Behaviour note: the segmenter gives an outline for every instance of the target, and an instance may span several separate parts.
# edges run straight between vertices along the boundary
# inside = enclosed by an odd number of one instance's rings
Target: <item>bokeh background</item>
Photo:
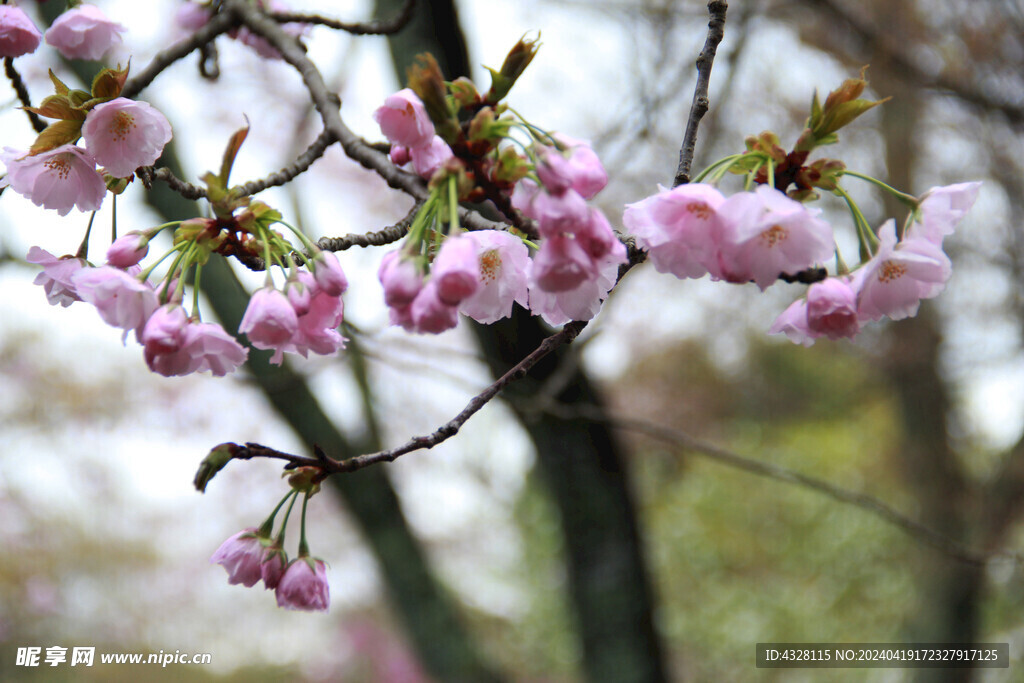
[[[353,454],[399,443],[447,421],[542,330],[525,318],[482,332],[467,324],[438,337],[413,337],[389,326],[374,273],[386,248],[355,249],[339,255],[353,285],[345,299],[351,351],[267,369],[265,353],[233,378],[162,378],[148,373],[139,350],[85,306],[49,307],[22,258],[33,244],[60,255],[76,250],[88,217],[75,213],[62,220],[8,191],[0,200],[0,672],[2,680],[175,680],[318,681],[526,680],[1021,681],[1024,614],[1021,565],[999,553],[1021,549],[1024,505],[1024,236],[1019,225],[1024,199],[1024,11],[1016,0],[769,0],[732,3],[715,67],[695,168],[742,148],[743,137],[770,128],[791,144],[801,128],[813,91],[826,92],[869,63],[870,96],[893,98],[852,125],[826,153],[917,195],[934,185],[982,179],[980,200],[948,244],[955,270],[946,292],[909,321],[866,328],[857,341],[797,347],[765,332],[802,286],[779,284],[768,290],[670,278],[645,265],[631,271],[578,342],[441,446],[347,478],[311,502],[312,551],[329,562],[333,605],[326,616],[278,611],[270,593],[231,585],[208,557],[224,538],[263,519],[285,490],[273,462],[233,462],[200,497],[190,484],[198,460],[217,442],[250,440],[297,452],[319,442],[332,454]],[[342,99],[342,116],[359,135],[378,140],[371,112],[401,84],[395,73],[422,48],[436,52],[450,75],[462,69],[480,83],[523,33],[541,31],[543,48],[510,97],[517,110],[537,125],[593,141],[612,178],[598,202],[619,229],[623,204],[648,196],[673,176],[708,18],[704,2],[686,1],[422,0],[411,29],[390,40],[312,29],[308,49]],[[216,168],[227,137],[247,119],[252,129],[231,178],[237,183],[281,168],[320,130],[295,72],[221,37],[219,81],[199,79],[194,55],[174,65],[141,95],[169,117],[184,178]],[[403,217],[412,203],[333,149],[293,184],[260,195],[315,237],[374,231]],[[755,642],[1010,642],[1010,670],[755,670]],[[753,459],[785,467],[869,495],[990,561],[966,564],[868,511],[807,489],[721,465],[673,443],[609,427],[619,417],[672,427]],[[98,652],[209,652],[211,666],[32,668],[14,666],[18,646],[95,646]],[[96,1],[128,29],[124,47],[110,57],[140,68],[180,34],[171,20],[179,2]],[[120,229],[144,228],[202,210],[135,186],[117,201]],[[202,314],[238,324],[240,286],[258,287],[262,278],[237,268],[209,275]],[[77,72],[46,47],[16,62],[36,101],[47,94],[49,67],[70,82]],[[9,87],[0,86],[2,144],[25,148],[34,137]],[[394,11],[392,3],[293,1],[292,7],[353,20]],[[901,211],[866,185],[850,187],[874,225]],[[852,226],[838,199],[822,200],[846,253],[854,254]],[[20,1],[44,25],[61,4]],[[98,228],[92,252],[96,261],[107,245]],[[96,225],[109,226],[111,202],[106,201]]]

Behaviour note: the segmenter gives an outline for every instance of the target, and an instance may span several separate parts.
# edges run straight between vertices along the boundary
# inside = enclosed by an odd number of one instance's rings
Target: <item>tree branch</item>
[[[287,453],[253,443],[235,446],[234,458],[247,459],[255,457],[270,457],[288,461],[288,468],[307,466],[317,467],[327,475],[351,472],[376,464],[393,461],[406,453],[431,448],[454,436],[469,419],[495,397],[508,385],[525,376],[534,365],[551,352],[565,344],[571,343],[587,325],[587,321],[575,321],[565,325],[561,331],[544,339],[536,349],[479,394],[472,398],[460,413],[428,435],[414,437],[400,446],[387,450],[358,456],[342,460],[335,460],[325,457],[318,458]]]
[[[341,30],[356,35],[390,35],[396,33],[406,26],[413,15],[416,0],[407,0],[395,17],[387,20],[363,22],[346,22],[316,14],[307,13],[275,12],[268,14],[272,19],[280,23],[293,22],[321,25],[334,29]]]
[[[701,120],[708,110],[709,106],[708,92],[711,72],[717,48],[724,36],[724,27],[728,5],[727,0],[709,0],[708,9],[711,16],[705,45],[696,61],[698,75],[693,99],[681,147],[678,166],[673,183],[673,187],[690,182],[690,172],[694,155],[698,128]]]
[[[15,91],[19,100],[24,107],[32,107],[31,99],[27,89],[19,73],[14,67],[13,58],[9,57],[4,57],[4,70],[7,77]],[[46,129],[47,125],[38,115],[26,109],[25,112],[32,126],[36,133],[40,133]]]

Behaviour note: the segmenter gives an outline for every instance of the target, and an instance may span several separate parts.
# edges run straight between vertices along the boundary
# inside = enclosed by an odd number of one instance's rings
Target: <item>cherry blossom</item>
[[[766,185],[759,185],[754,192],[741,192],[728,197],[715,211],[721,222],[721,235],[717,268],[709,266],[709,271],[714,278],[740,283],[753,280],[762,291],[775,282],[781,273],[796,273],[829,258],[834,252],[834,240],[831,227],[828,223],[816,217],[819,211],[808,208],[777,190]]]
[[[921,300],[938,296],[951,274],[951,262],[939,246],[924,236],[910,235],[900,242],[896,241],[894,219],[889,219],[879,231],[880,244],[876,253],[854,276],[853,286],[857,293],[857,308],[860,319],[877,320],[885,315],[894,321],[916,315]]]
[[[278,606],[291,610],[312,611],[327,611],[330,602],[329,589],[324,562],[308,557],[299,557],[289,564],[276,588],[276,598]]]
[[[809,347],[813,344],[818,334],[810,329],[808,324],[807,299],[799,298],[780,314],[769,329],[768,334],[785,334],[788,339],[794,343]]]
[[[126,331],[135,330],[138,336],[152,313],[159,307],[156,291],[149,285],[121,269],[109,266],[101,266],[94,268],[84,268],[73,274],[72,281],[81,299],[95,306],[103,320],[108,324]]]
[[[197,30],[206,24],[210,18],[210,12],[209,8],[196,2],[188,1],[178,7],[175,13],[175,23],[184,30],[191,33]]]
[[[294,308],[286,295],[274,287],[265,287],[253,293],[238,329],[239,333],[247,335],[251,344],[257,349],[279,349],[292,339],[298,329],[298,316]]]
[[[49,151],[30,156],[25,152],[5,147],[0,157],[7,169],[7,177],[0,182],[0,186],[7,184],[16,192],[26,197],[39,207],[56,210],[61,216],[67,215],[73,206],[82,211],[94,211],[99,209],[106,192],[106,186],[101,175],[96,170],[95,160],[84,150],[74,145],[66,144]]]
[[[832,277],[813,284],[809,287],[806,300],[807,318],[807,327],[817,335],[825,336],[832,340],[844,338],[854,338],[861,328],[857,312],[856,295],[847,278],[838,278]]]
[[[262,57],[266,59],[282,59],[280,52],[275,48],[264,38],[252,32],[245,26],[235,31],[231,35],[244,44],[252,48]],[[288,22],[281,25],[283,31],[296,39],[302,36],[310,29],[308,24],[293,22]],[[280,0],[258,0],[259,4],[271,12],[286,12],[290,10],[288,4]]]
[[[172,136],[171,127],[164,115],[147,103],[123,98],[117,98],[93,108],[86,117],[82,131],[87,150],[108,173],[117,177],[128,177],[139,167],[152,165],[160,156],[164,147]]]
[[[426,146],[413,147],[408,150],[417,174],[428,179],[450,159],[454,156],[450,147],[440,136],[434,135]]]
[[[380,127],[383,134],[393,144],[408,148],[426,147],[431,145],[434,134],[434,127],[420,98],[409,87],[387,97],[383,105],[374,112],[373,117]]]
[[[454,306],[443,301],[439,295],[437,281],[431,278],[409,306],[407,311],[398,312],[392,309],[398,322],[408,331],[423,333],[437,334],[456,327],[458,323],[458,309]]]
[[[438,297],[442,302],[450,306],[458,306],[462,301],[476,292],[480,285],[480,270],[476,242],[464,236],[456,236],[446,238],[432,264],[430,278],[435,285]]]
[[[4,4],[0,6],[0,57],[7,58],[15,58],[34,52],[38,47],[42,39],[42,34],[24,11],[18,7]]]
[[[313,258],[314,277],[321,290],[329,296],[339,296],[347,290],[348,282],[344,272],[336,256],[330,252],[320,251]]]
[[[184,349],[198,364],[196,371],[209,370],[215,376],[223,376],[241,366],[247,358],[248,350],[241,345],[218,324],[212,323],[193,322],[186,329],[186,333]]]
[[[256,529],[251,527],[240,531],[223,542],[211,557],[211,563],[223,565],[228,573],[229,584],[241,584],[247,587],[251,587],[261,580],[261,562],[264,553],[264,549]]]
[[[528,248],[520,239],[504,231],[490,230],[468,232],[466,238],[475,242],[480,274],[480,288],[471,296],[463,300],[459,305],[460,312],[483,324],[489,324],[511,315],[513,304],[518,303],[525,308],[528,304],[527,279],[531,262]]]
[[[183,376],[195,372],[200,364],[187,349],[189,323],[189,316],[179,304],[166,304],[154,311],[145,324],[139,339],[144,348],[144,358],[150,370],[164,376]]]
[[[283,549],[278,545],[265,547],[260,566],[261,576],[266,589],[271,590],[276,589],[287,568],[288,564],[287,556]]]
[[[599,275],[597,266],[578,241],[572,236],[557,236],[543,241],[533,263],[531,272],[533,283],[542,290],[549,292],[560,292],[574,289],[586,280],[594,279]]]
[[[46,43],[57,49],[65,58],[72,59],[99,60],[112,47],[123,42],[120,34],[126,30],[121,24],[111,21],[97,6],[90,4],[82,4],[61,14],[44,34]]]
[[[77,301],[81,300],[72,281],[73,274],[87,266],[84,259],[67,256],[58,258],[37,246],[32,246],[27,254],[26,261],[43,266],[43,271],[36,276],[34,284],[43,286],[47,299],[51,305],[59,305],[66,307]]]
[[[672,274],[679,278],[698,278],[708,273],[709,269],[718,271],[716,238],[720,229],[717,211],[726,198],[716,189],[708,184],[693,183],[662,191],[639,202],[627,205],[623,219],[626,229],[636,237],[637,246],[646,251],[657,272]]]
[[[378,277],[382,284],[384,291],[385,303],[390,307],[399,307],[406,306],[412,302],[423,286],[423,275],[413,259],[406,256],[400,251],[396,250],[385,255],[378,270]]]
[[[589,320],[597,314],[602,303],[616,282],[619,266],[627,261],[626,249],[621,242],[616,241],[612,249],[597,262],[598,272],[596,277],[582,281],[576,288],[558,292],[548,292],[539,287],[535,276],[531,274],[529,285],[529,306],[531,313],[541,316],[549,325],[560,325],[573,320]]]
[[[976,201],[981,186],[981,182],[969,182],[947,186],[931,188],[921,197],[917,219],[906,232],[908,237],[921,236],[941,246],[943,238],[952,233],[959,223]]]

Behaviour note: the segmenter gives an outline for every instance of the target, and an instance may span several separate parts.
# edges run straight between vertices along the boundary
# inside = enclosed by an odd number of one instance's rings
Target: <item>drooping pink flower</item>
[[[832,340],[847,338],[853,339],[861,329],[857,312],[856,295],[847,278],[831,277],[809,286],[806,299],[807,327],[816,334],[825,336]]]
[[[45,42],[57,49],[65,58],[72,59],[99,60],[112,47],[122,42],[121,33],[127,30],[121,24],[111,21],[96,5],[82,4],[76,8],[68,10],[59,16],[45,33]]]
[[[602,211],[596,208],[589,211],[589,220],[575,231],[575,238],[590,257],[596,260],[600,260],[614,248],[615,243],[619,242],[619,238],[613,229]]]
[[[476,292],[480,284],[480,270],[476,242],[462,235],[446,238],[431,266],[430,280],[434,283],[439,299],[448,306],[458,306],[462,301]]]
[[[410,148],[399,145],[392,145],[389,151],[389,157],[393,164],[397,166],[403,166],[412,160]]]
[[[44,270],[35,277],[34,284],[43,286],[47,299],[51,305],[59,304],[64,307],[70,306],[73,302],[81,301],[72,280],[72,276],[87,265],[84,259],[67,256],[58,258],[37,246],[32,246],[25,259],[30,263],[34,263],[42,266]]]
[[[321,290],[328,295],[336,297],[341,295],[347,290],[348,282],[346,277],[336,256],[332,252],[320,251],[313,257],[314,277]]]
[[[276,288],[268,286],[256,291],[251,297],[238,329],[239,333],[246,335],[253,346],[259,349],[279,349],[289,342],[298,329],[298,316],[287,296]]]
[[[185,343],[183,348],[198,364],[196,371],[210,370],[212,374],[219,377],[235,370],[247,360],[248,350],[240,344],[217,323],[192,322],[186,329]]]
[[[102,266],[94,268],[83,268],[72,275],[72,282],[81,299],[96,306],[101,318],[108,324],[126,331],[134,330],[138,338],[149,318],[159,306],[157,294],[149,283],[143,282],[121,269],[109,266]]]
[[[94,211],[99,209],[106,191],[106,186],[102,177],[96,170],[94,159],[84,150],[74,145],[67,144],[46,152],[30,156],[25,152],[5,147],[0,157],[7,169],[7,175],[0,185],[8,184],[16,192],[28,198],[35,204],[44,208],[56,210],[61,216],[67,215],[75,205],[80,211]]]
[[[277,606],[292,610],[311,611],[327,611],[330,602],[329,589],[324,562],[310,557],[299,557],[291,562],[278,583],[276,590]]]
[[[573,289],[557,292],[548,292],[539,287],[535,277],[531,274],[529,285],[529,307],[532,314],[539,315],[549,324],[555,326],[574,320],[588,320],[594,317],[600,309],[601,305],[616,282],[619,266],[627,261],[626,247],[616,240],[611,250],[604,256],[596,261],[598,269],[597,277],[586,279]]]
[[[586,199],[590,199],[605,187],[608,181],[607,173],[600,160],[588,141],[578,139],[562,134],[556,134],[555,137],[558,142],[568,147],[568,171],[573,189]]]
[[[337,329],[343,323],[344,304],[340,296],[331,296],[314,285],[311,288],[311,296],[309,308],[305,313],[299,316],[299,330],[292,340],[294,347],[293,352],[299,353],[305,357],[309,351],[322,355],[332,354],[345,347],[346,340]]]
[[[161,155],[164,147],[172,136],[170,125],[162,113],[147,103],[120,97],[95,107],[87,114],[82,131],[87,150],[108,173],[117,177],[128,177],[139,167],[152,165]]]
[[[261,562],[264,552],[263,546],[255,528],[247,528],[237,533],[222,543],[211,557],[211,563],[220,564],[226,569],[229,577],[229,584],[241,584],[247,587],[251,587],[261,580]]]
[[[699,278],[709,272],[709,267],[717,269],[717,234],[719,230],[718,209],[725,200],[724,196],[712,186],[700,183],[692,183],[665,190],[626,207],[623,220],[627,230],[636,237],[637,245],[647,253],[658,272],[672,274],[679,278]]]
[[[24,11],[18,7],[4,4],[0,6],[0,57],[9,58],[15,58],[34,52],[38,47],[42,39],[42,34]]]
[[[406,306],[412,302],[423,286],[423,275],[413,259],[404,256],[400,250],[395,250],[385,255],[378,270],[378,277],[382,284],[384,290],[385,302],[389,307],[399,307]]]
[[[434,135],[427,145],[419,147],[410,147],[410,155],[417,174],[424,178],[428,179],[450,159],[454,156],[450,147],[440,136]]]
[[[857,293],[857,308],[860,319],[877,320],[885,315],[894,321],[916,315],[921,300],[938,296],[951,274],[951,262],[939,246],[924,236],[916,235],[906,236],[900,243],[896,242],[894,219],[889,219],[879,231],[880,244],[878,250],[871,260],[855,272],[852,285]]]
[[[115,240],[108,249],[106,255],[108,265],[124,269],[136,265],[147,255],[149,241],[141,232],[133,231],[122,236]]]
[[[555,236],[542,242],[532,265],[531,278],[534,284],[541,289],[548,292],[561,292],[574,289],[586,280],[598,277],[598,266],[573,236]]]
[[[834,239],[831,227],[828,223],[816,217],[819,212],[808,208],[779,191],[766,185],[759,185],[755,192],[740,192],[729,197],[718,207],[716,212],[721,222],[718,269],[708,268],[714,278],[740,283],[753,280],[762,291],[775,282],[781,273],[796,273],[829,258],[834,252]]]
[[[439,296],[436,281],[431,278],[409,306],[407,311],[409,326],[403,322],[407,319],[401,316],[403,327],[408,331],[423,333],[437,334],[456,327],[458,323],[458,310],[455,306],[445,303]],[[393,307],[392,312],[400,316]]]
[[[276,589],[287,568],[288,564],[287,556],[283,549],[278,545],[272,545],[265,548],[260,567],[261,575],[266,589],[271,590]]]
[[[976,201],[981,186],[981,182],[968,182],[948,186],[934,187],[928,190],[921,198],[916,221],[907,230],[907,237],[921,236],[941,246],[944,237],[951,234]]]
[[[808,347],[813,344],[818,334],[810,329],[808,325],[807,300],[801,297],[792,303],[789,307],[778,316],[769,330],[768,334],[785,334],[790,341]]]
[[[524,307],[528,306],[527,281],[530,264],[529,251],[523,241],[507,232],[494,230],[468,232],[465,237],[475,243],[480,275],[480,287],[473,295],[463,300],[459,306],[459,311],[481,323],[488,324],[511,315],[513,304],[517,302]]]
[[[197,371],[201,362],[192,355],[187,347],[190,322],[188,315],[180,305],[171,303],[161,306],[149,317],[138,340],[143,344],[145,361],[150,370],[166,377],[183,376]]]
[[[590,218],[590,209],[581,195],[574,190],[570,189],[558,195],[554,195],[544,191],[538,192],[534,197],[529,207],[532,213],[523,212],[538,220],[538,227],[542,236],[549,238],[565,234],[572,234],[586,225]]]
[[[412,149],[431,145],[435,133],[433,125],[421,100],[411,89],[405,88],[386,98],[384,104],[374,112],[373,117],[380,127],[382,132],[391,143]]]

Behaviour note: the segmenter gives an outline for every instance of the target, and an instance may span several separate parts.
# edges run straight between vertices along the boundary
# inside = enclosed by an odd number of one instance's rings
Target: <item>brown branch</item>
[[[282,186],[307,170],[317,160],[322,157],[326,150],[335,140],[329,131],[324,130],[293,163],[270,175],[263,179],[252,181],[232,189],[238,191],[244,196],[252,195],[271,187]]]
[[[165,70],[173,63],[183,58],[195,50],[211,42],[218,36],[233,28],[237,23],[236,17],[229,12],[220,12],[213,15],[207,23],[190,36],[182,40],[157,54],[146,67],[130,79],[126,83],[120,94],[122,97],[133,98],[149,85]]]
[[[147,189],[151,188],[153,180],[159,180],[164,182],[173,190],[189,200],[196,200],[208,197],[205,189],[177,178],[171,170],[165,167],[158,168],[148,167],[142,167],[135,172],[143,184]]]
[[[704,47],[696,61],[698,75],[694,94],[680,151],[679,161],[673,183],[673,187],[690,182],[690,172],[694,155],[698,128],[701,120],[709,108],[708,92],[711,72],[717,48],[724,36],[724,27],[728,5],[727,0],[709,0],[708,9],[711,16],[708,33]]]
[[[919,541],[957,560],[974,565],[984,565],[993,560],[1005,559],[1024,565],[1024,558],[1018,553],[1008,551],[994,552],[978,552],[906,516],[880,500],[864,493],[853,491],[782,466],[743,456],[692,436],[685,432],[639,419],[608,415],[606,410],[590,406],[570,406],[548,399],[531,404],[532,409],[548,412],[565,419],[582,417],[592,420],[605,422],[614,428],[641,433],[718,463],[760,476],[809,489],[842,503],[862,509],[878,517]]]
[[[19,100],[24,107],[32,107],[31,99],[27,89],[19,73],[14,67],[13,57],[4,57],[4,70],[7,77],[15,91]],[[47,125],[38,115],[33,112],[26,109],[25,112],[32,126],[36,133],[41,133],[46,129]]]
[[[572,342],[587,325],[587,321],[575,321],[565,325],[562,330],[544,339],[538,347],[483,391],[471,399],[460,413],[428,435],[414,437],[402,445],[391,449],[340,460],[291,454],[254,443],[248,443],[243,446],[235,445],[235,457],[243,459],[262,457],[281,459],[288,462],[287,469],[304,466],[318,467],[327,475],[351,472],[376,464],[393,461],[404,454],[423,449],[429,449],[456,435],[466,422],[511,383],[523,377],[544,357],[561,346]]]
[[[407,0],[395,17],[387,20],[363,22],[346,22],[316,14],[287,12],[273,12],[268,15],[274,20],[280,23],[292,22],[321,25],[334,29],[341,30],[356,35],[388,35],[396,33],[406,26],[412,17],[416,0]]]

